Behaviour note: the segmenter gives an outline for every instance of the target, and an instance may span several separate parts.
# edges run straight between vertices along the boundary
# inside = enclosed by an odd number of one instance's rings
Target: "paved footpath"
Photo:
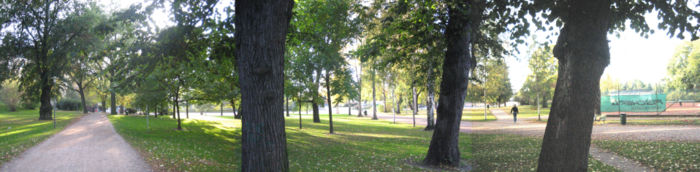
[[[136,151],[119,135],[115,131],[112,125],[104,113],[92,113],[84,116],[75,123],[36,146],[31,148],[2,167],[0,171],[4,172],[45,171],[57,172],[68,171],[72,172],[95,171],[105,172],[116,171],[120,172],[125,171],[131,172],[152,171],[150,167]]]

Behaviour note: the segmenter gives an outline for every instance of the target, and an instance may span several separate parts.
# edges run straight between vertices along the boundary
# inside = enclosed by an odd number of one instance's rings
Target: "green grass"
[[[623,141],[601,140],[597,140],[592,142],[599,147],[614,152],[618,154],[635,160],[644,164],[663,171],[700,171],[700,143],[694,142],[682,142],[660,141]]]
[[[42,121],[38,120],[39,114],[38,110],[23,110],[25,111],[9,112],[0,112],[0,146],[0,164],[4,163],[28,149],[46,139],[50,136],[60,131],[74,119],[80,116],[78,112],[57,111],[57,127],[53,129],[53,121]]]
[[[491,111],[487,111],[487,116],[486,120],[484,120],[484,109],[464,109],[463,111],[462,120],[465,121],[479,122],[483,121],[492,121],[496,120],[496,118],[492,113]]]
[[[490,112],[492,111],[487,111],[487,118],[488,119],[484,120],[484,110],[482,109],[464,109],[463,111],[462,120],[464,121],[479,122],[492,121],[496,120],[496,117]],[[424,117],[428,114],[426,110],[419,110],[417,114],[417,116]],[[410,116],[412,115],[412,111],[402,111],[402,113],[396,115],[406,116]]]
[[[286,129],[290,170],[295,171],[424,171],[407,163],[407,161],[420,161],[427,151],[432,133],[423,131],[421,127],[412,128],[410,124],[393,124],[388,121],[374,120],[341,114],[334,116],[335,135],[328,134],[328,115],[321,115],[322,123],[312,123],[309,115],[303,115],[303,129],[298,129],[298,118],[294,116],[286,119]],[[223,117],[216,121],[184,120],[184,131],[175,131],[176,123],[172,118],[150,119],[151,130],[146,129],[144,116],[109,116],[118,132],[144,155],[147,161],[163,171],[238,171],[240,167],[240,120]],[[510,171],[529,171],[536,162],[540,139],[518,136],[488,135],[475,135],[461,133],[460,139],[461,158],[480,163],[475,171],[492,171],[496,169]],[[608,169],[599,164],[592,160],[592,169]],[[487,158],[492,158],[488,161],[482,161]],[[499,157],[510,157],[504,159]]]
[[[478,164],[477,171],[536,171],[538,158],[541,147],[541,139],[532,137],[504,134],[474,134],[473,136],[473,161]],[[592,158],[589,158],[589,171],[619,171],[610,166],[604,164]]]

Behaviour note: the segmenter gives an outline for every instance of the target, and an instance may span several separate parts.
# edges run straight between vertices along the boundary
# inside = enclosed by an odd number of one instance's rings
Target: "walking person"
[[[514,123],[518,122],[517,121],[517,115],[519,112],[518,107],[517,109],[517,105],[514,105],[511,109],[511,111],[510,111],[512,114],[514,119]]]

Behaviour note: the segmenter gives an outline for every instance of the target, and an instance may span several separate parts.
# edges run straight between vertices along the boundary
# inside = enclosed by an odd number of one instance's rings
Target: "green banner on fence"
[[[665,111],[666,107],[666,94],[646,94],[644,95],[623,95],[601,96],[601,112],[617,112],[618,110],[622,112],[661,112]]]

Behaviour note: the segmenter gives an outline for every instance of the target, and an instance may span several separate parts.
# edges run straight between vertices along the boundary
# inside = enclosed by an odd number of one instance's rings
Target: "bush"
[[[21,94],[18,89],[19,85],[17,81],[13,81],[11,80],[6,82],[1,86],[0,93],[0,102],[5,105],[4,106],[3,110],[4,109],[11,111],[16,111],[20,105],[21,100],[20,96]]]
[[[127,108],[126,110],[127,114],[134,114],[138,111],[135,109],[131,108]]]
[[[61,110],[76,111],[81,109],[81,101],[76,99],[60,99],[56,104],[56,108]]]

